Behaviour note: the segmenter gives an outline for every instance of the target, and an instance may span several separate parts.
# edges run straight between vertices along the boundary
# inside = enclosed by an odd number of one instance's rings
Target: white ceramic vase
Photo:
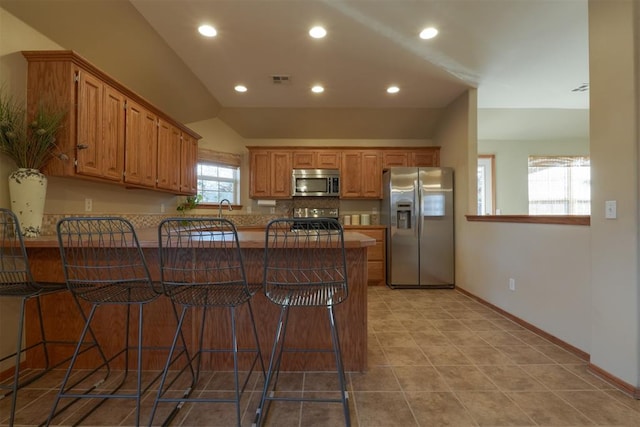
[[[22,235],[26,237],[38,237],[41,232],[42,221],[47,187],[47,177],[36,169],[20,168],[9,175],[9,190],[11,202],[11,208],[18,218],[20,222]]]

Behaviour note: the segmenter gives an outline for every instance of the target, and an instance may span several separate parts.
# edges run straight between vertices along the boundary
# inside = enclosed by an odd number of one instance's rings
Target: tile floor
[[[450,426],[640,426],[640,400],[635,400],[588,373],[584,361],[454,290],[391,290],[385,287],[369,288],[369,369],[366,373],[348,372],[352,425],[365,427]],[[270,409],[266,425],[276,427],[299,426],[339,426],[344,424],[341,406],[337,404],[274,402]],[[21,391],[16,425],[37,425],[46,419],[61,371],[56,371]],[[201,403],[184,406],[172,424],[177,426],[233,426],[235,419],[233,405]],[[335,375],[324,373],[286,373],[281,377],[279,388],[283,394],[298,395],[302,394],[329,395],[337,383]],[[130,402],[112,399],[84,421],[83,425],[134,426]],[[207,373],[202,379],[202,396],[222,396],[229,391],[230,373]],[[243,399],[243,426],[251,426],[259,397],[261,380],[256,375]],[[56,425],[71,425],[82,411],[81,407],[56,421]],[[148,394],[144,400],[142,424],[146,424],[154,394]],[[0,401],[0,424],[7,424],[9,399]]]

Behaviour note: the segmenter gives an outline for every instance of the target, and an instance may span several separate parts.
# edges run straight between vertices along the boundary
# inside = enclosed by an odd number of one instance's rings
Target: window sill
[[[542,216],[520,215],[466,215],[467,221],[474,222],[493,222],[516,223],[554,224],[567,225],[575,225],[590,226],[590,215],[554,215]]]
[[[217,204],[212,204],[200,203],[197,207],[197,209],[219,209],[219,205]],[[222,207],[223,212],[224,211],[228,211],[230,205],[233,210],[241,210],[243,207],[243,205],[235,205],[237,204],[228,205],[225,203]]]

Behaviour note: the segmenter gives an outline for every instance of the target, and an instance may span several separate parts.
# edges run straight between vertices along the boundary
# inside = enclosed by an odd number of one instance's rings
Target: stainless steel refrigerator
[[[383,173],[383,200],[381,212],[381,223],[387,226],[386,254],[387,266],[387,285],[393,288],[450,288],[454,287],[454,231],[453,170],[449,168],[436,168],[394,167]]]

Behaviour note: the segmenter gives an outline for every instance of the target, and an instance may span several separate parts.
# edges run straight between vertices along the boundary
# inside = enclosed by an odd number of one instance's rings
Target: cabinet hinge
[[[127,104],[128,106],[126,98],[123,105],[123,109],[126,111],[127,109]]]
[[[80,79],[79,72],[76,71],[74,74],[74,82],[78,83]]]
[[[77,159],[74,159],[74,166],[78,167],[76,166],[78,166],[78,162]]]

